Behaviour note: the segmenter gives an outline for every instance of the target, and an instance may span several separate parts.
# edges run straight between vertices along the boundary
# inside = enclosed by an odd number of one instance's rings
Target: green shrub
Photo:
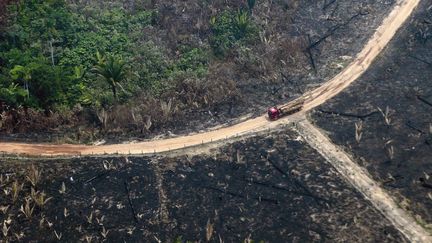
[[[3,74],[0,84],[0,87],[10,89],[16,85],[26,91],[26,99],[6,99],[12,103],[7,103],[12,106],[19,106],[24,105],[37,108],[50,109],[57,103],[61,103],[68,104],[66,100],[68,89],[72,84],[73,80],[71,77],[72,70],[71,69],[59,66],[53,66],[45,57],[37,56],[29,59],[25,65],[16,65],[9,70],[8,74]],[[8,93],[4,90],[4,94]]]
[[[165,70],[162,76],[161,82],[158,82],[162,91],[175,90],[179,84],[184,84],[185,79],[204,78],[208,74],[209,54],[205,49],[199,48],[194,48],[183,46],[180,49],[180,55],[178,59],[171,62],[169,66]],[[162,92],[157,93],[161,94]]]
[[[99,50],[103,51],[107,50],[110,45],[109,39],[96,33],[92,32],[84,32],[82,33],[76,33],[80,38],[73,47],[69,48],[65,48],[64,52],[59,64],[66,66],[77,66],[81,65],[89,69],[94,63],[94,54]]]
[[[258,30],[257,26],[253,21],[249,13],[243,10],[233,11],[226,10],[219,15],[211,18],[210,23],[212,34],[210,38],[210,43],[212,47],[215,54],[219,56],[224,56],[230,52],[230,49],[239,44],[244,44],[249,43],[256,39],[258,34]]]
[[[137,92],[144,90],[146,90],[156,95],[157,95],[164,91],[168,87],[167,78],[167,69],[171,66],[165,50],[157,46],[151,41],[140,45],[134,50],[133,54],[134,58],[133,63],[133,69],[136,70],[130,84],[134,86],[131,90]]]
[[[190,74],[193,76],[198,77],[202,77],[206,75],[207,73],[207,69],[209,61],[209,55],[207,51],[201,48],[191,48],[183,47],[182,53],[180,58],[176,64],[177,68]]]
[[[26,100],[28,94],[26,90],[18,86],[18,84],[12,83],[7,87],[0,87],[0,100],[5,102],[8,104],[14,104],[20,106],[18,105],[23,104],[27,101]]]

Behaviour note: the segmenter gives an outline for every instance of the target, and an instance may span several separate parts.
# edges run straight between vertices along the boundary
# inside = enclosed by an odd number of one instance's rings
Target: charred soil
[[[208,239],[213,242],[238,242],[248,239],[267,242],[293,241],[358,242],[404,242],[403,236],[353,188],[340,178],[337,172],[316,152],[302,142],[295,133],[282,131],[277,134],[264,135],[228,145],[208,156],[121,158],[57,160],[24,162],[11,160],[2,162],[0,167],[2,190],[0,194],[2,211],[0,218],[6,228],[6,238],[12,241],[18,238],[24,240],[53,241],[60,238],[75,241],[107,239],[114,242],[140,240],[170,242],[198,241]],[[35,205],[42,192],[50,199],[42,206]],[[29,212],[34,207],[32,214],[26,216]]]
[[[371,69],[361,78],[340,95],[314,110],[310,118],[319,126],[329,132],[329,136],[336,144],[344,146],[346,150],[354,155],[358,163],[368,169],[369,173],[395,196],[400,206],[412,212],[418,221],[429,229],[432,222],[432,215],[430,211],[432,207],[432,165],[429,161],[432,157],[432,112],[432,92],[430,81],[432,74],[432,58],[431,26],[432,14],[430,3],[423,1],[407,27],[399,33],[397,37],[382,54]]]

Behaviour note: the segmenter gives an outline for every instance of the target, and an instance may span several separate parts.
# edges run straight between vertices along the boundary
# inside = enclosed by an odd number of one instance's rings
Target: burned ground
[[[430,211],[432,207],[432,165],[429,161],[432,157],[432,126],[432,92],[430,80],[432,76],[432,62],[431,24],[432,14],[429,2],[423,0],[407,27],[397,35],[395,39],[382,54],[371,69],[367,71],[365,75],[338,96],[318,108],[312,113],[311,118],[316,124],[328,132],[331,139],[337,144],[341,145],[356,158],[356,161],[367,169],[374,179],[382,183],[383,187],[392,193],[397,200],[400,206],[412,212],[418,221],[429,228],[432,221],[432,215]]]
[[[292,241],[297,242],[400,242],[405,240],[398,231],[353,188],[345,183],[329,164],[295,134],[286,130],[276,134],[262,135],[226,146],[212,156],[180,157],[121,158],[57,160],[39,161],[2,161],[0,168],[2,190],[0,194],[2,211],[0,217],[7,229],[7,239],[13,240],[20,236],[22,240],[52,241],[59,237],[73,241],[86,240],[100,241],[105,238],[111,242],[144,240],[148,242],[199,241],[210,237],[212,242],[240,242],[246,239],[268,242]],[[37,198],[43,190],[50,199],[43,207],[36,206],[30,219],[25,216],[26,198]],[[24,185],[15,202],[12,201],[14,181]],[[36,171],[41,172],[40,179],[34,184],[37,192],[32,197],[30,188]],[[28,199],[29,209],[35,204],[35,199]],[[18,210],[24,204],[23,211]]]

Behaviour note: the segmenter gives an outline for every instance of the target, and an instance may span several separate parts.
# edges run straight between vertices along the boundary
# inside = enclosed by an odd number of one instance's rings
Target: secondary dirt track
[[[273,128],[281,124],[294,121],[299,117],[299,114],[294,114],[286,117],[275,122],[269,122],[265,115],[231,126],[203,133],[168,139],[160,140],[155,140],[131,144],[119,144],[99,146],[71,145],[50,145],[36,144],[14,143],[0,143],[0,152],[11,154],[23,154],[35,156],[78,155],[119,154],[145,154],[161,152],[195,146],[204,143],[212,142]],[[378,55],[394,36],[397,31],[403,24],[418,4],[420,0],[400,0],[389,15],[388,15],[364,48],[348,66],[340,73],[332,79],[316,89],[306,93],[298,99],[306,99],[303,110],[300,113],[303,113],[323,103],[336,95],[362,75]]]
[[[296,125],[296,131],[308,142],[310,146],[318,151],[343,177],[369,200],[389,221],[412,242],[432,242],[432,235],[423,228],[405,211],[399,207],[388,193],[382,189],[380,184],[373,180],[369,174],[352,160],[349,155],[335,145],[317,128],[305,119]]]

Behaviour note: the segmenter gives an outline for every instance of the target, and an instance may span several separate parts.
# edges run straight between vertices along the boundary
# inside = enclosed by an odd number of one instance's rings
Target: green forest
[[[230,56],[234,47],[251,44],[257,39],[259,27],[254,22],[251,16],[255,1],[249,1],[247,5],[223,10],[207,19],[208,30],[203,34],[205,42],[200,45],[196,45],[186,42],[177,42],[173,48],[169,48],[148,37],[148,33],[161,31],[163,18],[158,8],[152,8],[150,4],[136,4],[131,8],[126,8],[120,4],[112,3],[108,6],[102,6],[98,2],[88,3],[59,0],[22,0],[9,2],[3,17],[0,41],[0,100],[4,111],[22,109],[29,109],[46,116],[52,113],[66,115],[75,107],[91,109],[96,113],[102,109],[109,110],[116,106],[123,105],[133,106],[131,102],[142,98],[156,102],[161,99],[162,107],[171,105],[173,99],[178,100],[174,93],[189,80],[206,78],[210,62],[220,61]],[[183,106],[201,106],[209,103],[209,98],[203,97],[192,102],[177,102],[178,110]],[[198,89],[204,90],[208,89],[207,85]]]

